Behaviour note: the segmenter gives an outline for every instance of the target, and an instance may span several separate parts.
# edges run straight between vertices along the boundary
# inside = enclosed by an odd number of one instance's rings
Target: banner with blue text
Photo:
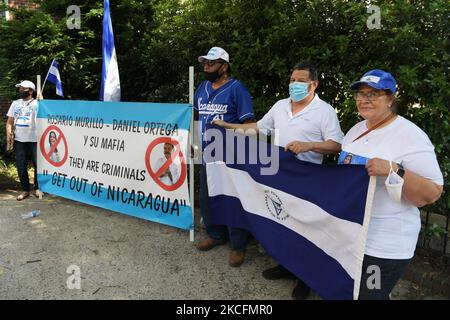
[[[38,182],[42,191],[77,201],[187,230],[193,227],[192,209],[189,199],[187,179],[187,153],[189,129],[192,106],[187,104],[138,103],[83,101],[40,100],[37,119],[38,141]]]

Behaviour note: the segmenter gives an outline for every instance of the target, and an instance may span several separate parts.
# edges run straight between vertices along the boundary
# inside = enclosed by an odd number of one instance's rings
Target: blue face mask
[[[309,93],[308,88],[309,83],[301,82],[293,82],[289,84],[289,91],[291,99],[295,102],[301,101],[302,100],[307,97]]]

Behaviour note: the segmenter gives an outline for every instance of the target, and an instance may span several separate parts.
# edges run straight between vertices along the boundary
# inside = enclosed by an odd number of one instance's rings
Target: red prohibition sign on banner
[[[152,141],[149,145],[146,151],[145,157],[145,161],[146,167],[150,175],[155,182],[162,188],[167,191],[172,191],[178,189],[182,185],[185,180],[186,176],[186,168],[185,161],[179,142],[169,137],[159,137]],[[150,162],[150,156],[154,148],[158,145],[163,143],[169,143],[173,145],[176,151],[172,153],[171,158],[167,159],[165,163],[155,172],[152,169]],[[177,182],[172,185],[166,185],[159,179],[159,175],[167,169],[174,161],[177,156],[179,157],[181,164],[181,173],[179,178]]]
[[[39,147],[40,145],[40,150],[44,158],[51,164],[56,167],[60,167],[64,164],[68,157],[68,146],[67,141],[64,135],[60,129],[54,125],[50,125],[43,133],[40,140]],[[51,130],[56,130],[59,134],[59,135],[55,143],[53,144],[48,152],[45,151],[45,143],[47,135]],[[64,142],[65,150],[65,154],[63,158],[58,162],[53,161],[51,158],[52,155],[55,151],[58,145],[60,144],[61,140]]]

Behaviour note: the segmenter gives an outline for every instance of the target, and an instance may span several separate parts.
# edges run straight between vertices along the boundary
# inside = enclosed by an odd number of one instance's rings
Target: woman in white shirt
[[[358,81],[351,85],[359,113],[364,120],[355,125],[344,138],[338,164],[364,164],[369,175],[377,177],[377,182],[366,244],[362,273],[359,299],[389,299],[389,294],[406,269],[414,254],[421,226],[419,208],[437,201],[443,190],[443,177],[436,158],[434,147],[426,134],[412,122],[394,113],[392,106],[395,101],[396,81],[390,73],[376,69],[368,72]]]

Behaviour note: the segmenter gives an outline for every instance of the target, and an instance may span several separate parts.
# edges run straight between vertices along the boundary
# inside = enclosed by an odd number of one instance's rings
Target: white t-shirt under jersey
[[[349,153],[353,155],[370,159],[375,157],[400,163],[407,169],[439,185],[443,185],[443,177],[436,158],[434,147],[426,134],[420,128],[410,121],[398,115],[394,121],[385,127],[373,131],[352,143],[354,139],[367,130],[366,120],[356,124],[346,135],[343,140],[341,157]],[[390,199],[385,186],[386,177],[378,176],[377,181],[367,239],[365,253],[374,257],[390,259],[408,259],[413,257],[421,225],[419,209],[403,198],[399,204]]]
[[[36,120],[37,100],[34,99],[26,101],[22,99],[17,100],[13,101],[6,116],[14,118],[14,140],[22,142],[37,142]]]

